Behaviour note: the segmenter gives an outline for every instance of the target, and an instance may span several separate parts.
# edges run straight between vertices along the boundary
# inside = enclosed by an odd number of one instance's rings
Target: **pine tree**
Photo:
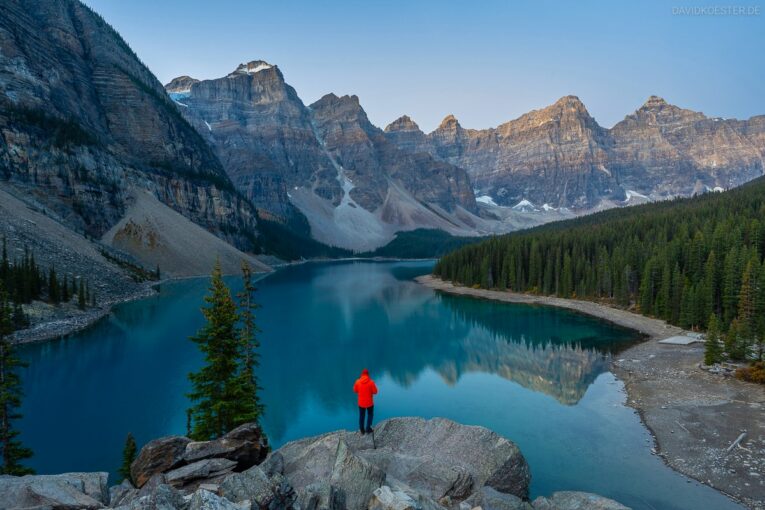
[[[262,412],[263,408],[258,395],[259,386],[255,372],[256,368],[259,364],[259,356],[257,351],[260,345],[257,336],[259,329],[255,323],[255,312],[260,306],[255,302],[254,295],[257,289],[254,284],[251,268],[247,262],[243,260],[241,266],[243,281],[243,290],[237,294],[239,310],[241,321],[240,335],[241,349],[241,379],[240,383],[243,395],[241,414],[236,420],[242,423],[257,421]]]
[[[49,301],[55,305],[59,304],[60,300],[60,294],[58,286],[58,280],[56,275],[55,268],[51,267],[49,271],[48,284],[48,293]]]
[[[70,301],[69,289],[68,280],[68,275],[64,275],[63,285],[61,287],[62,302],[67,303]]]
[[[77,296],[78,300],[78,307],[80,310],[84,310],[86,305],[86,301],[84,283],[82,278],[80,278],[79,283],[79,287]]]
[[[137,445],[132,433],[128,433],[123,450],[122,464],[117,473],[122,477],[119,481],[127,480],[134,484],[131,473],[131,466],[136,457],[137,449]]]
[[[705,365],[712,365],[722,361],[722,347],[720,344],[720,335],[718,319],[716,315],[712,314],[708,320],[708,324],[705,345],[705,350],[704,361]]]
[[[21,379],[16,370],[26,365],[15,355],[14,345],[9,341],[8,336],[13,330],[13,325],[11,319],[11,308],[7,294],[0,284],[0,457],[2,461],[0,468],[0,474],[13,475],[33,474],[32,470],[22,465],[22,461],[32,456],[32,451],[24,447],[17,438],[19,432],[13,429],[13,421],[22,417],[17,410],[21,404]]]
[[[241,382],[241,337],[237,325],[240,318],[230,292],[223,280],[219,260],[213,270],[208,294],[205,298],[206,306],[201,309],[207,322],[191,340],[197,344],[204,355],[204,365],[198,372],[189,374],[193,390],[187,395],[193,404],[190,409],[192,424],[191,438],[197,440],[207,440],[220,437],[240,424],[237,420],[241,410],[242,387]]]

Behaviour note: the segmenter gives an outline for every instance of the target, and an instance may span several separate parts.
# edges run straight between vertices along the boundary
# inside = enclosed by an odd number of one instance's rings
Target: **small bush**
[[[736,378],[744,381],[762,384],[765,384],[765,361],[755,361],[751,366],[738,369],[735,374]]]

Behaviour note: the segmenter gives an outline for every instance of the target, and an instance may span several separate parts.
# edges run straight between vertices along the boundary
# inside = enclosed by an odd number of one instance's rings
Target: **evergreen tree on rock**
[[[189,410],[191,421],[191,438],[195,440],[206,440],[218,438],[252,418],[253,401],[249,397],[252,388],[246,382],[242,344],[242,334],[239,326],[240,316],[230,291],[223,280],[219,260],[213,270],[208,294],[205,298],[206,305],[201,310],[207,322],[191,340],[196,343],[204,356],[204,366],[197,372],[189,374],[193,390],[187,395],[193,404]]]
[[[31,469],[24,466],[21,462],[32,456],[32,451],[24,447],[18,439],[19,432],[13,429],[13,422],[22,416],[17,410],[21,404],[21,379],[16,370],[26,365],[16,356],[14,347],[8,337],[14,330],[11,315],[12,311],[8,296],[0,284],[0,462],[0,474],[20,476],[34,473]]]
[[[257,421],[264,410],[258,396],[259,387],[255,371],[259,363],[258,353],[259,343],[257,335],[260,331],[256,324],[254,311],[260,307],[255,301],[254,294],[257,290],[253,281],[252,269],[246,261],[242,261],[241,267],[243,280],[243,290],[237,294],[241,320],[240,337],[242,351],[241,356],[242,365],[240,386],[242,391],[242,403],[241,416],[236,420],[244,423]]]
[[[131,466],[136,457],[137,451],[137,445],[134,437],[132,433],[128,433],[126,439],[123,451],[123,457],[122,464],[117,473],[122,477],[119,481],[127,480],[133,483],[131,472]]]

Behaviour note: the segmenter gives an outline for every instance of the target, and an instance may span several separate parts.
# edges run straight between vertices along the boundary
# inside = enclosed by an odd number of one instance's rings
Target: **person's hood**
[[[359,379],[359,382],[363,384],[368,382],[372,379],[366,374],[362,374]]]

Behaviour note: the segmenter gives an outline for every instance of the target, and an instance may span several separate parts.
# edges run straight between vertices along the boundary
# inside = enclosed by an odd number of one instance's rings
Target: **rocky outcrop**
[[[157,475],[163,474],[166,482],[177,487],[184,487],[193,482],[218,477],[236,470],[242,471],[264,460],[268,451],[268,443],[260,428],[255,424],[245,424],[233,430],[221,438],[212,441],[196,442],[181,436],[171,436],[153,440],[143,447],[138,456],[131,466],[131,477],[139,489]]]
[[[534,510],[572,510],[577,509],[600,510],[630,510],[625,506],[620,504],[612,500],[594,494],[571,491],[554,492],[550,497],[539,497],[534,500],[533,505]]]
[[[0,477],[0,501],[9,509],[39,507],[59,509],[79,508],[94,509],[107,507],[124,510],[155,509],[179,510],[472,510],[579,510],[584,508],[603,510],[625,510],[624,506],[596,495],[576,492],[560,492],[528,502],[529,469],[523,456],[515,444],[483,427],[461,425],[446,419],[396,418],[379,423],[372,436],[340,431],[289,443],[263,459],[267,447],[258,425],[246,424],[216,441],[196,442],[177,436],[156,439],[144,447],[132,467],[132,475],[140,488],[134,488],[128,481],[106,490],[106,473],[73,473],[51,476]]]
[[[0,176],[17,190],[41,202],[72,229],[98,239],[121,218],[130,201],[132,188],[142,189],[201,226],[245,248],[252,248],[256,221],[253,208],[235,190],[214,152],[180,114],[179,107],[166,95],[161,85],[121,38],[105,21],[77,0],[9,0],[0,12]]]
[[[293,88],[288,85],[277,66],[258,60],[240,65],[226,77],[200,81],[184,76],[175,79],[166,85],[167,92],[180,107],[181,113],[215,149],[227,172],[239,190],[253,202],[262,214],[327,244],[360,251],[373,249],[390,241],[397,231],[419,228],[440,228],[454,233],[473,234],[480,230],[472,187],[465,171],[427,154],[404,151],[389,141],[381,130],[370,123],[356,96],[339,97],[329,93],[308,108],[304,105]]]
[[[423,152],[466,169],[479,193],[501,205],[516,206],[526,200],[538,209],[563,207],[586,210],[596,207],[627,205],[638,201],[688,195],[736,186],[763,174],[765,153],[764,116],[754,117],[747,121],[713,118],[668,104],[654,95],[638,110],[610,129],[599,126],[576,96],[566,96],[546,108],[533,111],[495,128],[479,130],[464,129],[453,115],[447,116],[437,129],[425,135],[410,118],[404,116],[385,128],[386,136],[401,149],[410,152]]]
[[[103,508],[109,501],[109,493],[107,487],[108,473],[68,473],[57,475],[45,475],[16,477],[8,476],[0,476],[0,507],[6,509],[24,508],[93,509]]]

